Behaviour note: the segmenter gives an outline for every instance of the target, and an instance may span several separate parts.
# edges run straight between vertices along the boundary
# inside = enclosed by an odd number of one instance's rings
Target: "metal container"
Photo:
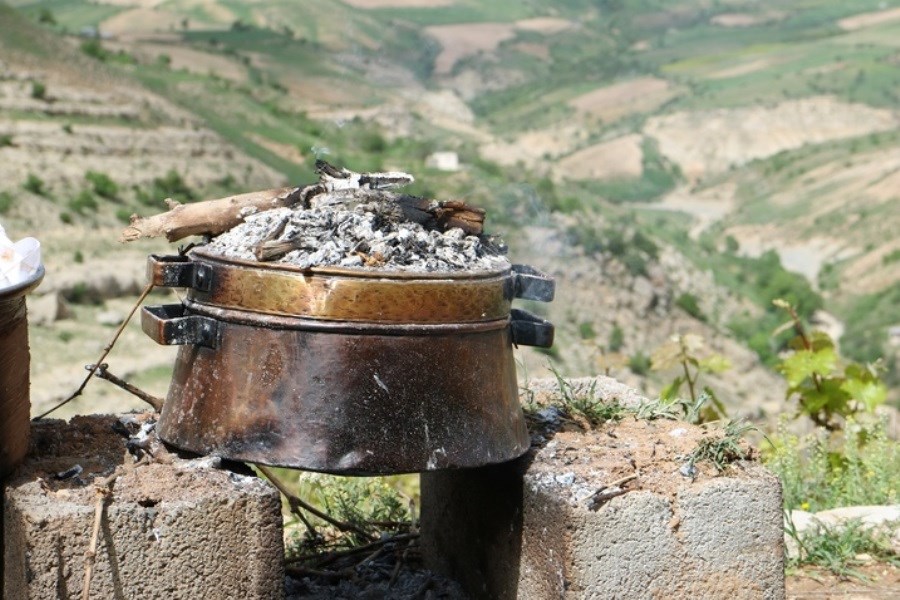
[[[30,425],[29,371],[30,357],[25,296],[39,285],[44,276],[44,267],[40,268],[31,278],[16,285],[0,290],[0,482],[4,479],[24,457],[28,448]]]
[[[182,304],[146,307],[142,314],[143,331],[160,344],[182,344],[158,427],[161,439],[184,450],[258,463],[345,474],[386,474],[483,465],[511,460],[528,450],[529,440],[519,402],[512,348],[514,344],[550,347],[554,327],[547,321],[511,307],[512,298],[552,300],[554,281],[529,267],[517,266],[501,271],[429,274],[324,268],[301,270],[294,266],[227,259],[195,249],[187,256],[149,257],[149,277],[156,285],[189,288]]]

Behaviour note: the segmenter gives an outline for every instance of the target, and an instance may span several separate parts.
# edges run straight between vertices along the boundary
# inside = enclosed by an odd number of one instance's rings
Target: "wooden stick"
[[[129,242],[144,238],[151,238],[165,236],[170,243],[192,235],[217,235],[228,230],[241,223],[243,219],[241,213],[244,209],[252,207],[261,211],[275,208],[291,206],[301,200],[304,188],[285,187],[242,194],[218,199],[182,205],[167,198],[166,203],[169,208],[167,212],[147,217],[132,216],[130,224],[121,234],[119,242]]]
[[[161,412],[164,401],[160,398],[154,396],[127,382],[108,371],[108,365],[104,362],[95,371],[95,376],[108,381],[139,398],[145,402],[151,405],[156,412]],[[94,365],[87,365],[85,368],[89,370],[94,369]]]
[[[96,497],[93,526],[89,546],[85,553],[84,582],[83,581],[82,600],[89,600],[90,596],[90,588],[94,565],[96,561],[97,546],[99,541],[99,532],[101,525],[104,505],[111,491],[111,487],[119,475],[117,472],[104,479],[95,487]]]
[[[152,290],[154,286],[151,282],[145,288],[130,312],[119,326],[113,337],[104,349],[100,357],[93,365],[79,387],[68,397],[48,410],[33,419],[33,421],[39,420],[81,395],[86,386],[90,380],[96,373],[100,366],[108,355],[136,311]]]

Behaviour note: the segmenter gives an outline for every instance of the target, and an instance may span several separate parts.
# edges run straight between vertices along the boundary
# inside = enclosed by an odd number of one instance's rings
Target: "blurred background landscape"
[[[0,6],[0,221],[14,239],[34,234],[43,244],[48,276],[30,301],[34,414],[70,394],[143,288],[146,254],[176,250],[162,241],[122,245],[115,240],[130,215],[162,212],[167,196],[183,202],[313,180],[316,157],[359,171],[404,170],[417,176],[412,193],[465,201],[488,209],[487,229],[506,238],[512,260],[540,267],[557,277],[557,300],[531,307],[557,324],[557,344],[548,353],[520,349],[521,377],[607,373],[656,396],[677,370],[655,369],[649,357],[675,333],[701,335],[709,351],[727,357],[727,368],[705,376],[732,414],[765,420],[787,410],[784,379],[773,370],[791,332],[773,333],[787,318],[771,301],[787,298],[803,317],[839,342],[840,355],[863,364],[880,360],[891,406],[900,399],[900,2],[811,0],[561,0],[378,0],[249,2],[233,0],[9,0]],[[162,397],[167,387],[174,349],[155,346],[134,322],[109,358],[110,370]],[[98,381],[59,415],[141,406],[124,393]]]

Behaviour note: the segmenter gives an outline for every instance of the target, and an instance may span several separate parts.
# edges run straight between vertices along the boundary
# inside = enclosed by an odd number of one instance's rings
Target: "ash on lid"
[[[294,265],[304,268],[332,266],[377,270],[391,270],[429,272],[494,270],[507,268],[510,263],[504,254],[505,247],[485,236],[467,235],[458,227],[441,232],[404,219],[394,200],[394,193],[354,185],[349,189],[326,189],[311,198],[310,207],[279,208],[246,215],[243,223],[213,239],[205,249],[229,258],[257,260],[256,249],[265,242],[290,242],[291,250],[273,262]]]

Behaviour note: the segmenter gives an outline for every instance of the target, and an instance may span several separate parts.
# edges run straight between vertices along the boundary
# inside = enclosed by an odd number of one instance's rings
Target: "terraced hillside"
[[[308,180],[317,155],[361,170],[406,169],[420,176],[413,192],[466,199],[490,208],[490,223],[508,238],[515,256],[552,270],[560,279],[560,295],[547,314],[560,325],[559,353],[548,358],[568,373],[593,371],[599,354],[622,354],[632,368],[615,367],[618,376],[644,378],[643,357],[673,332],[701,331],[740,366],[720,381],[734,405],[775,409],[780,392],[760,360],[771,360],[779,345],[768,336],[774,325],[766,274],[777,274],[779,293],[802,301],[809,316],[820,307],[838,316],[832,331],[844,334],[844,350],[866,360],[885,355],[897,373],[897,351],[887,340],[900,300],[898,180],[900,66],[900,2],[811,0],[786,6],[773,0],[587,1],[366,0],[250,3],[227,0],[12,0],[19,16],[32,24],[4,28],[0,41],[20,54],[0,88],[0,133],[14,205],[6,217],[28,227],[64,213],[72,223],[57,226],[69,234],[94,222],[107,224],[185,186],[197,196]],[[116,200],[104,199],[84,176],[98,166],[123,190]],[[427,165],[434,151],[456,151],[463,168],[446,172]],[[46,196],[21,190],[31,168],[53,192]],[[83,188],[98,198],[96,212],[61,191]],[[531,375],[545,371],[548,356],[524,354]],[[72,254],[68,241],[55,247],[51,237],[47,249]],[[20,23],[6,8],[2,22]],[[752,396],[768,387],[767,400]],[[31,155],[37,162],[15,166]]]

